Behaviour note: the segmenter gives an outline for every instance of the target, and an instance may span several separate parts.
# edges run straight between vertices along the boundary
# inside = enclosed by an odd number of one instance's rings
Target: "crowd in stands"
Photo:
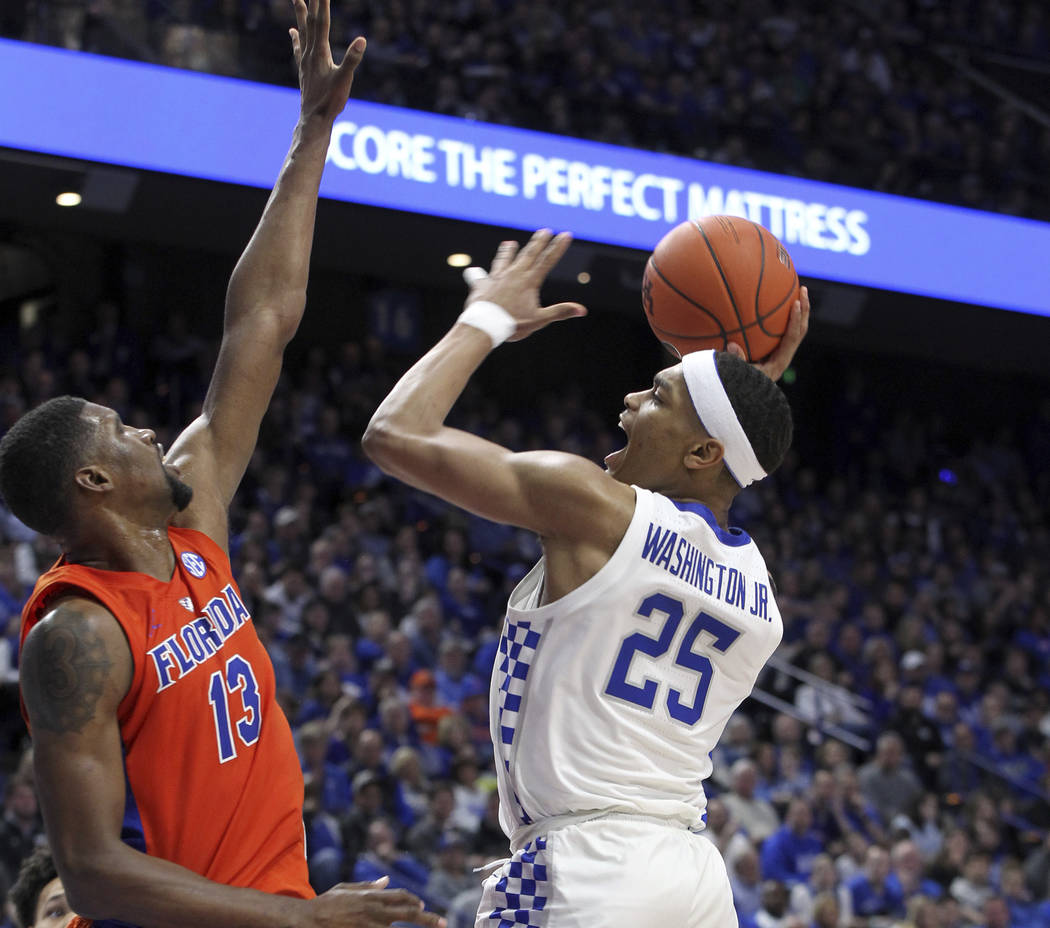
[[[740,495],[732,517],[757,539],[773,571],[786,630],[780,654],[806,675],[771,668],[758,684],[784,711],[749,700],[733,718],[713,758],[706,833],[726,857],[742,926],[768,928],[911,926],[915,928],[1036,928],[1050,925],[1050,499],[1050,401],[1017,432],[976,427],[971,444],[952,443],[943,419],[887,401],[856,366],[827,417],[796,409],[799,448],[817,449],[812,462],[793,451],[775,476]],[[488,683],[508,592],[539,554],[534,536],[474,519],[382,476],[362,455],[358,441],[367,418],[407,362],[370,337],[339,344],[307,346],[283,376],[231,515],[231,556],[243,597],[273,661],[304,769],[310,876],[319,892],[343,879],[366,880],[386,873],[448,914],[453,928],[471,924],[481,885],[472,868],[507,856],[499,824],[487,717]],[[165,445],[198,404],[214,347],[178,324],[151,340],[126,328],[115,305],[105,304],[82,334],[63,347],[41,329],[5,340],[0,391],[0,430],[34,402],[67,390],[114,407],[130,425],[154,427]],[[19,606],[57,552],[6,514],[0,521],[0,659],[5,695],[0,881],[8,886],[42,835],[27,745],[14,694]],[[501,409],[476,390],[456,410],[459,423],[516,448],[561,447],[598,459],[619,444],[614,427],[563,393],[523,398],[521,407]]]
[[[370,40],[366,62],[355,85],[355,97],[470,118],[657,150],[1036,218],[1050,218],[1045,166],[1050,155],[1050,129],[1008,93],[994,93],[952,64],[943,49],[992,48],[1034,65],[1017,84],[1038,105],[1050,47],[1050,17],[1045,4],[1030,0],[971,0],[947,4],[915,0],[884,0],[875,4],[756,0],[698,4],[667,0],[642,6],[622,0],[560,4],[545,0],[458,0],[454,2],[342,0],[333,5],[333,41],[340,47],[361,33]],[[295,83],[286,30],[294,21],[288,0],[34,0],[0,13],[0,35],[274,83]]]

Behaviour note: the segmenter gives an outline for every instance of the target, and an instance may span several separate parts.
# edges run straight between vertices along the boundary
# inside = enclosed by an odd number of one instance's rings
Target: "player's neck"
[[[175,569],[175,557],[167,532],[167,525],[144,525],[128,521],[112,514],[93,521],[90,529],[71,534],[63,540],[63,548],[68,562],[103,570],[140,572],[163,582],[169,581]]]
[[[692,492],[685,492],[668,494],[676,500],[682,502],[694,502],[699,503],[709,509],[720,527],[724,529],[729,529],[729,510],[733,497],[728,497],[714,490],[694,488]]]

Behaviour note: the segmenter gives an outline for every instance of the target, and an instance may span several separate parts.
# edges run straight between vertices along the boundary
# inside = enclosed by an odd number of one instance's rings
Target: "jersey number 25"
[[[660,658],[669,651],[684,616],[684,603],[664,593],[655,593],[646,597],[635,613],[647,619],[658,613],[665,615],[664,625],[656,638],[638,632],[625,637],[605,689],[605,693],[649,710],[653,708],[660,685],[657,680],[645,678],[641,686],[630,683],[627,679],[635,653],[640,652],[653,658]],[[712,647],[723,653],[740,637],[740,631],[701,611],[692,621],[681,640],[674,662],[678,666],[694,671],[698,676],[696,688],[689,703],[682,703],[683,693],[672,687],[667,688],[666,707],[671,718],[690,726],[695,725],[701,718],[714,670],[709,658],[692,650],[701,632],[708,632],[713,638]]]

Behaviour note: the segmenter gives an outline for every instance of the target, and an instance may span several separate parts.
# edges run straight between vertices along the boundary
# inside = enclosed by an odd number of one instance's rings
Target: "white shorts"
[[[683,827],[628,815],[614,815],[561,827],[533,839],[485,880],[475,928],[729,928],[738,928],[726,866],[713,843]]]

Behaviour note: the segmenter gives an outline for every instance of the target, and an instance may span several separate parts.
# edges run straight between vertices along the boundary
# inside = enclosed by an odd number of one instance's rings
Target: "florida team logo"
[[[199,554],[192,552],[183,552],[181,555],[181,561],[188,572],[195,578],[200,579],[206,575],[207,569],[205,562]]]

